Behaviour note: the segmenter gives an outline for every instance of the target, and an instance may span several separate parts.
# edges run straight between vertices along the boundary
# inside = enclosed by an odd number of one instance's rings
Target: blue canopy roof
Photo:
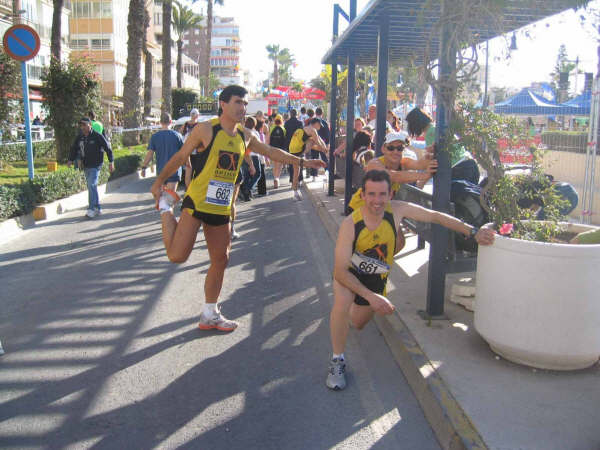
[[[591,90],[587,90],[578,96],[562,104],[562,106],[566,106],[574,109],[573,115],[589,115],[591,108]]]
[[[545,99],[531,91],[529,88],[524,88],[516,95],[502,102],[495,105],[494,112],[502,114],[525,115],[541,115],[545,116],[564,115],[584,115],[589,114],[589,105],[586,113],[582,107],[564,104],[558,105]]]

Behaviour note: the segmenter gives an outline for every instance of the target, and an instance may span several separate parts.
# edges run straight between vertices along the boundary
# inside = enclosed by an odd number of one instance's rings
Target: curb
[[[416,397],[442,448],[450,450],[465,449],[488,449],[480,434],[453,395],[441,377],[435,366],[431,362],[399,315],[396,313],[389,316],[375,316],[375,324],[383,336],[395,359]],[[328,207],[328,202],[320,199],[312,193],[308,187],[302,186],[314,206],[328,233],[334,242],[337,238],[338,225]],[[333,214],[337,214],[337,210],[333,208]],[[328,197],[333,201],[336,197]]]
[[[15,238],[24,232],[35,227],[37,221],[44,222],[58,219],[64,213],[70,211],[87,207],[88,201],[88,194],[86,190],[62,199],[35,207],[32,213],[26,215],[13,218],[0,222],[0,244],[3,244]],[[102,185],[98,186],[98,193],[100,199],[113,192],[125,185],[141,179],[141,171],[137,170],[136,172],[110,181]],[[155,175],[155,166],[151,166],[147,172],[146,177]]]

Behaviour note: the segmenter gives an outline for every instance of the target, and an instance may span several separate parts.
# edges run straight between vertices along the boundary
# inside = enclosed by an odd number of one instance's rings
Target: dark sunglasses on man
[[[388,145],[387,144],[387,149],[390,151],[398,151],[402,152],[405,147],[403,144],[399,144],[398,146]]]

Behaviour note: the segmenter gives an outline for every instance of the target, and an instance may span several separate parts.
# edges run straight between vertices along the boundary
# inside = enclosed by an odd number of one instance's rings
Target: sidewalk
[[[416,236],[407,236],[407,245],[398,257],[388,285],[388,293],[397,310],[392,316],[376,317],[376,323],[418,399],[443,448],[540,449],[600,449],[600,431],[596,414],[600,403],[600,365],[578,372],[562,372],[534,369],[514,364],[496,356],[473,328],[473,313],[449,301],[452,285],[460,279],[474,274],[453,274],[447,276],[445,311],[449,319],[427,323],[416,314],[419,309],[425,309],[429,247],[418,251]],[[334,197],[327,196],[327,187],[322,180],[306,184],[306,190],[331,238],[335,239],[339,225],[343,219],[343,194],[337,190]]]

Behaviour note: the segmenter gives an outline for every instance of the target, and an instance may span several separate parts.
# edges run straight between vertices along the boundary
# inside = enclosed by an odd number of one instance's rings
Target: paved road
[[[0,358],[0,448],[95,448],[306,449],[343,448],[438,449],[438,445],[414,397],[376,328],[371,324],[361,333],[351,332],[347,354],[351,371],[347,390],[332,393],[324,385],[329,351],[328,313],[332,302],[331,275],[333,247],[308,200],[293,202],[287,186],[242,206],[237,226],[243,237],[234,243],[222,297],[224,314],[242,323],[234,333],[200,332],[195,326],[203,296],[202,286],[208,260],[204,239],[200,232],[193,254],[185,265],[172,265],[166,259],[161,241],[158,214],[152,210],[148,191],[151,180],[141,180],[104,199],[105,214],[94,221],[81,219],[82,211],[68,213],[64,218],[41,226],[0,247],[0,338],[7,353]]]

